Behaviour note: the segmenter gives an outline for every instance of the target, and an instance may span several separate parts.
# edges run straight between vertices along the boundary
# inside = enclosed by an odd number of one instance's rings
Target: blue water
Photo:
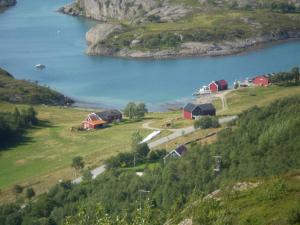
[[[273,46],[241,55],[209,58],[192,58],[156,61],[150,60],[131,60],[102,57],[91,57],[84,54],[86,47],[85,34],[95,22],[84,19],[61,14],[56,12],[59,7],[70,2],[65,0],[21,0],[16,6],[0,14],[0,67],[4,68],[14,74],[16,78],[36,80],[80,101],[92,103],[101,106],[112,106],[121,108],[129,101],[145,101],[152,110],[160,109],[167,103],[178,102],[182,104],[190,99],[193,92],[201,86],[215,79],[226,79],[231,83],[235,80],[259,74],[281,71],[300,65],[300,42],[292,42]],[[46,64],[46,69],[42,71],[36,70],[33,66],[39,63]]]

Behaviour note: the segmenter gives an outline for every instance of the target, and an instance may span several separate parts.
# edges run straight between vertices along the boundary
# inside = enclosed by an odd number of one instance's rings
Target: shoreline
[[[231,56],[237,56],[246,54],[274,46],[291,42],[296,42],[300,41],[300,30],[297,34],[297,37],[292,37],[284,38],[276,40],[272,40],[255,43],[248,46],[243,46],[222,51],[214,51],[191,53],[186,53],[176,52],[172,50],[167,50],[148,52],[136,51],[132,50],[128,50],[126,54],[123,54],[122,50],[113,54],[90,53],[87,49],[86,54],[90,56],[100,57],[117,58],[131,60],[173,60],[189,58],[213,58]],[[199,42],[200,45],[204,44]],[[235,43],[234,41],[230,43]]]

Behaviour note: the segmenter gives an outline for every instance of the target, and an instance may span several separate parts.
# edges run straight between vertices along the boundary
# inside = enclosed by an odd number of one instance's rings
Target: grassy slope
[[[159,36],[166,35],[169,37],[181,35],[183,36],[183,42],[191,41],[210,42],[219,42],[225,40],[234,40],[238,38],[247,38],[267,34],[273,31],[300,30],[300,14],[291,14],[275,13],[265,9],[247,10],[212,9],[206,11],[196,12],[179,21],[163,23],[148,23],[140,25],[129,25],[127,31],[117,36],[106,41],[107,46],[123,47],[127,41],[133,40],[137,37],[145,42]],[[171,44],[160,41],[160,45],[143,44],[137,45],[129,48],[141,50],[157,49],[158,48],[162,49],[176,47],[181,43],[179,42]]]
[[[57,92],[47,87],[41,86],[36,83],[31,82],[24,80],[20,80],[14,79],[14,77],[6,71],[0,68],[0,101],[5,101],[17,103],[36,104],[64,105],[66,103],[66,99],[70,104],[74,101],[65,98],[63,94]]]
[[[227,201],[224,201],[224,197],[221,197],[222,207],[230,211],[227,215],[228,217],[232,216],[233,220],[233,224],[237,225],[256,224],[279,224],[284,225],[291,224],[287,221],[291,216],[291,212],[295,207],[299,207],[300,195],[300,181],[299,174],[294,174],[280,179],[275,178],[265,181],[256,188],[243,191],[239,191],[231,195]],[[202,210],[204,202],[195,203],[181,213],[181,215],[175,217],[178,222],[186,218],[197,218],[197,214]],[[277,182],[281,182],[284,186],[282,193],[274,188]],[[221,215],[220,211],[215,215]],[[194,224],[198,224],[196,220]],[[210,218],[214,217],[212,214]],[[260,179],[259,182],[263,182]],[[211,224],[217,224],[216,222]]]
[[[57,107],[49,107],[37,106],[38,116],[40,120],[44,121],[43,125],[35,127],[29,130],[24,141],[1,152],[0,163],[0,177],[4,177],[0,181],[0,188],[4,188],[22,180],[28,179],[68,167],[72,158],[76,155],[84,156],[87,163],[90,166],[100,165],[103,160],[115,153],[128,150],[130,145],[130,136],[135,130],[140,130],[143,137],[151,131],[141,129],[142,122],[127,123],[125,122],[118,125],[112,125],[109,128],[86,132],[71,132],[70,127],[79,125],[81,121],[85,118],[87,111],[82,111],[74,109],[61,109]],[[12,110],[13,105],[5,103],[0,103],[1,110]]]
[[[263,87],[259,87],[241,88],[230,93],[226,96],[229,109],[220,113],[219,115],[233,115],[237,114],[250,107],[255,105],[259,106],[263,106],[277,99],[298,94],[300,93],[300,87],[282,87],[273,85],[275,86]]]
[[[42,125],[29,130],[24,141],[19,143],[15,146],[11,146],[7,151],[0,151],[0,189],[6,189],[16,183],[21,183],[24,185],[33,185],[39,191],[45,190],[61,178],[68,179],[74,177],[73,170],[69,167],[72,157],[79,155],[84,156],[87,166],[93,167],[102,163],[104,159],[118,152],[129,150],[131,133],[139,129],[144,137],[152,131],[142,129],[142,123],[149,121],[154,121],[150,125],[154,127],[160,127],[167,121],[174,120],[173,126],[177,128],[192,125],[192,121],[183,121],[179,118],[182,112],[150,113],[144,121],[132,123],[125,123],[118,125],[113,125],[108,129],[86,132],[71,132],[70,128],[79,124],[84,118],[88,112],[79,110],[55,107],[36,106],[39,119],[43,121]],[[227,95],[229,110],[221,113],[222,115],[236,114],[254,105],[262,106],[276,99],[295,94],[300,93],[300,87],[284,87],[273,86],[266,88],[244,88],[235,91]],[[204,136],[208,131],[200,131],[176,139],[169,143],[161,147],[171,149],[177,145]],[[0,107],[1,111],[10,111],[14,109],[14,104],[4,103],[0,103]],[[168,131],[163,131],[161,137],[171,133]],[[3,192],[2,198],[8,193]]]

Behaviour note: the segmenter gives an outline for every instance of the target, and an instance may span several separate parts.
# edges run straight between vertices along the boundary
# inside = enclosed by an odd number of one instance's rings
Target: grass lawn
[[[165,149],[169,151],[174,149],[180,145],[184,144],[190,141],[192,141],[205,136],[212,132],[215,132],[221,129],[219,128],[209,128],[209,129],[202,130],[204,129],[200,129],[192,133],[184,135],[173,140],[169,142],[156,147],[155,149]],[[209,143],[210,143],[215,140],[215,137],[213,136],[198,142],[199,143],[204,143],[202,144]]]
[[[268,10],[230,10],[226,9],[218,10],[217,9],[205,11],[195,11],[178,21],[171,22],[134,24],[127,24],[126,30],[117,36],[113,35],[104,41],[106,46],[120,48],[125,47],[131,49],[144,51],[161,49],[177,49],[182,43],[191,41],[202,42],[221,42],[225,40],[230,41],[269,34],[273,31],[300,30],[300,14],[291,14],[275,13]],[[137,37],[143,42],[132,46],[128,44]],[[186,0],[188,5],[193,5],[197,0]],[[177,40],[179,34],[182,40]],[[178,3],[178,0],[173,0],[173,2]]]
[[[300,87],[282,87],[274,85],[275,86],[263,87],[257,87],[241,88],[236,90],[232,92],[227,95],[228,110],[222,112],[218,115],[234,115],[239,113],[255,105],[258,106],[263,106],[268,104],[277,99],[286,97],[298,94],[300,94]]]
[[[164,129],[176,129],[185,127],[193,125],[193,121],[191,120],[189,120],[183,119],[182,115],[182,111],[171,111],[173,112],[169,112],[161,113],[161,116],[159,116],[159,119],[156,119],[151,122],[150,126],[155,128]],[[168,127],[165,125],[169,124],[169,126]]]
[[[69,108],[34,106],[38,113],[38,118],[42,121],[41,125],[28,130],[23,141],[18,143],[13,143],[5,149],[0,152],[0,187],[3,191],[0,195],[0,199],[7,194],[6,190],[12,187],[14,184],[19,183],[24,186],[33,186],[38,192],[46,190],[60,179],[70,179],[74,177],[74,172],[70,166],[73,157],[78,155],[83,156],[87,167],[93,168],[102,164],[105,159],[117,153],[130,150],[131,138],[132,133],[139,130],[143,137],[152,132],[151,130],[143,129],[142,124],[149,120],[159,120],[163,114],[159,113],[151,113],[142,121],[136,122],[132,122],[125,120],[119,124],[111,124],[109,128],[90,131],[71,131],[71,127],[78,126],[88,113],[87,111]],[[0,103],[0,111],[12,111],[15,106],[7,103]],[[19,109],[26,106],[18,105]],[[168,135],[168,132],[161,135]]]

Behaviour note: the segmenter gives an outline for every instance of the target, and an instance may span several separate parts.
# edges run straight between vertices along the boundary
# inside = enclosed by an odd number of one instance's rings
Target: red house
[[[216,115],[216,110],[214,106],[210,103],[203,104],[197,105],[192,103],[188,103],[183,109],[183,118],[191,120],[191,119],[195,119],[200,116],[209,115],[213,116]]]
[[[217,80],[219,81],[214,81],[209,84],[209,86],[208,86],[211,92],[216,92],[224,90],[227,90],[228,88],[228,84],[226,80]]]
[[[269,84],[269,79],[265,76],[258,76],[254,78],[252,82],[254,86],[268,86]]]
[[[90,113],[82,123],[82,127],[85,129],[90,130],[88,129],[93,129],[105,127],[105,126],[107,122],[103,120],[96,115],[98,114],[92,113],[91,114]]]

